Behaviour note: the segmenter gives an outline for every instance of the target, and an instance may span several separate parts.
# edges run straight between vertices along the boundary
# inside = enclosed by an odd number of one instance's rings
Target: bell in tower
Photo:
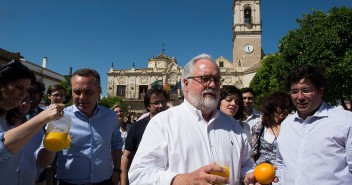
[[[250,8],[246,8],[244,12],[244,22],[247,26],[248,25],[252,24],[251,15],[251,9]]]

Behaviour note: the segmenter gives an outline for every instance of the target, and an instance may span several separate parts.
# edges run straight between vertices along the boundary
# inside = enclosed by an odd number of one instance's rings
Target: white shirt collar
[[[206,121],[203,117],[201,110],[197,109],[185,99],[184,98],[184,102],[183,105],[199,120],[197,121],[204,120],[202,121],[206,122],[209,124],[208,125],[215,119],[219,116],[219,110],[215,109],[213,110],[212,115],[209,121],[209,122]]]

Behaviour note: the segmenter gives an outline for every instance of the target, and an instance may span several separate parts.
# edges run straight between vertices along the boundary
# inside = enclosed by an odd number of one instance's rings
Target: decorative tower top
[[[260,6],[260,0],[234,0],[233,8],[234,16],[232,31],[233,31],[233,63],[237,70],[242,71],[249,69],[257,63],[260,62],[263,57],[264,53],[261,47],[261,39],[262,31],[261,27]]]

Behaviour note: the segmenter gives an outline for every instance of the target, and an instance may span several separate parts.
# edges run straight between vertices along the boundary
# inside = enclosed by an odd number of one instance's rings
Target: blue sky
[[[64,75],[68,73],[70,66],[74,70],[87,67],[95,69],[101,74],[103,95],[106,95],[107,85],[107,73],[114,62],[114,69],[130,69],[135,62],[135,68],[143,68],[147,66],[148,59],[160,54],[164,45],[166,55],[175,57],[179,65],[183,66],[192,58],[201,53],[207,53],[216,58],[223,56],[232,62],[232,31],[233,13],[232,8],[233,0],[0,0],[0,48],[13,52],[20,52],[25,59],[41,66],[43,56],[48,58],[47,68]],[[304,13],[311,13],[312,9],[326,11],[335,6],[346,6],[352,8],[352,0],[261,0],[261,8],[262,26],[263,30],[262,39],[262,46],[266,55],[277,52],[280,39],[290,31],[298,27],[295,20],[302,17]]]

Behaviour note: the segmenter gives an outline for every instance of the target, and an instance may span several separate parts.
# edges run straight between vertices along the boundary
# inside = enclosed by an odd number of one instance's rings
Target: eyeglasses
[[[27,98],[23,98],[25,99],[21,102],[24,103],[29,104],[33,102],[33,98],[29,97],[25,97]]]
[[[158,101],[151,103],[153,102],[149,103],[155,106],[157,106],[161,104],[161,105],[165,105],[167,102],[167,100],[161,100],[163,101]]]
[[[193,77],[187,77],[187,79],[195,79],[195,80],[199,82],[198,80],[196,80],[196,78],[200,78],[200,82],[200,83],[204,84],[209,83],[212,81],[214,81],[214,83],[221,84],[223,84],[221,83],[225,80],[221,77],[217,76],[195,76]]]
[[[313,92],[315,91],[311,88],[304,88],[302,89],[291,89],[290,92],[291,95],[299,95],[297,94],[302,93],[304,95],[308,95],[312,93]]]

